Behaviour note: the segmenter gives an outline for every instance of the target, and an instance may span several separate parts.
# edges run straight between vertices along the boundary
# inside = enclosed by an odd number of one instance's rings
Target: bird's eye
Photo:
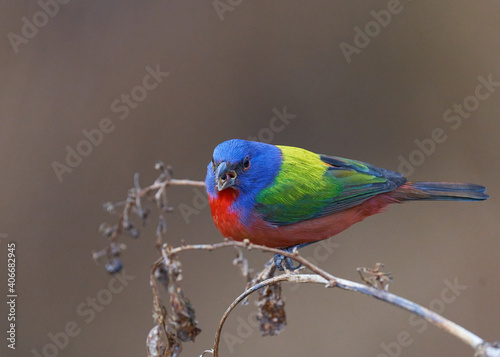
[[[244,161],[243,164],[243,166],[245,170],[249,168],[250,166],[250,161],[248,156],[247,156]]]

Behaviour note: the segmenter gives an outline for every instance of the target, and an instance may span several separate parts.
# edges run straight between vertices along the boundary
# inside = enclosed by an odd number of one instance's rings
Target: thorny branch
[[[124,232],[135,238],[139,237],[139,232],[130,220],[130,213],[136,214],[144,224],[149,214],[149,209],[142,206],[142,199],[146,198],[156,203],[159,213],[159,222],[157,228],[155,245],[161,252],[161,257],[153,264],[150,275],[150,283],[153,295],[153,315],[155,325],[148,334],[147,341],[148,356],[177,357],[182,349],[182,342],[193,341],[201,331],[198,327],[194,311],[189,301],[184,295],[179,283],[182,279],[182,267],[177,257],[179,253],[191,250],[212,250],[229,247],[236,249],[237,255],[232,263],[239,268],[247,283],[247,289],[232,302],[222,317],[217,329],[213,348],[203,352],[202,356],[209,354],[219,357],[219,344],[223,325],[235,307],[241,302],[245,302],[252,293],[259,291],[258,308],[262,335],[276,335],[285,327],[286,320],[281,292],[281,282],[322,284],[328,288],[334,288],[361,293],[393,305],[419,316],[456,337],[474,349],[476,357],[500,357],[500,342],[489,343],[462,327],[432,311],[408,300],[388,292],[388,285],[391,280],[389,274],[379,271],[383,264],[377,263],[374,269],[366,268],[358,268],[358,273],[366,285],[335,277],[299,255],[297,250],[290,252],[253,244],[248,241],[240,242],[227,240],[214,244],[184,245],[173,247],[163,242],[166,232],[166,220],[164,214],[173,210],[168,205],[166,187],[176,185],[205,186],[203,181],[181,180],[173,179],[171,168],[160,162],[155,167],[161,174],[151,186],[140,188],[138,173],[134,178],[134,185],[125,201],[113,204],[109,202],[103,205],[108,212],[115,213],[118,207],[123,207],[116,226],[101,225],[100,231],[108,240],[108,245],[100,251],[93,254],[95,261],[107,257],[106,270],[113,274],[121,270],[120,254],[125,248],[124,243],[118,243],[119,238]],[[277,271],[272,259],[267,263],[264,269],[252,278],[252,271],[243,255],[245,249],[283,255],[294,260],[315,274],[300,274],[286,270],[281,274],[276,276]],[[162,285],[169,296],[169,310],[162,304],[158,284]]]

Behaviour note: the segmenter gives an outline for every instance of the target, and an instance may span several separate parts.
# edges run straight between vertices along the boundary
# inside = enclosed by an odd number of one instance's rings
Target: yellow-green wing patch
[[[279,225],[290,224],[305,220],[324,216],[355,206],[380,193],[390,191],[406,181],[400,174],[387,170],[377,168],[371,165],[358,161],[316,154],[306,150],[294,147],[278,146],[282,152],[282,162],[279,173],[272,184],[260,192],[256,198],[256,211],[267,221]]]

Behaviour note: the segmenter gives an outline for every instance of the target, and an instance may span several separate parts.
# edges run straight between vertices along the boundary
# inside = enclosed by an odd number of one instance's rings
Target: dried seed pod
[[[182,280],[182,265],[181,263],[174,254],[171,254],[165,262],[166,265],[169,272],[170,278],[174,283],[178,282]]]
[[[168,345],[166,337],[161,325],[158,324],[152,328],[148,334],[146,342],[148,357],[164,357],[167,350],[167,345]]]
[[[169,275],[169,271],[166,265],[162,263],[158,267],[155,271],[154,276],[157,281],[163,286],[166,291],[168,291],[168,287],[170,282]]]
[[[108,224],[104,223],[102,223],[99,228],[99,231],[104,237],[108,238],[112,236],[112,235],[116,230],[116,226],[109,226]]]
[[[363,281],[369,286],[382,290],[389,291],[389,285],[392,281],[391,273],[383,273],[380,269],[384,267],[384,263],[376,263],[374,268],[358,267],[357,269],[358,273]]]
[[[278,335],[284,328],[286,324],[286,316],[284,308],[285,304],[281,292],[281,283],[277,283],[266,286],[259,291],[259,298],[257,302],[259,310],[257,318],[260,323],[261,336],[271,336]]]
[[[121,271],[123,267],[123,265],[121,261],[118,257],[114,257],[105,264],[106,271],[111,274],[113,274],[117,273]]]
[[[166,328],[166,334],[163,329],[161,324],[158,324],[152,328],[148,334],[146,341],[146,345],[148,354],[148,357],[175,357],[179,356],[182,349],[182,343],[176,338],[175,333],[171,333],[172,327],[167,325]]]
[[[196,321],[195,312],[191,305],[190,301],[184,295],[181,288],[172,286],[170,288],[170,303],[173,314],[173,318],[172,322],[176,329],[176,332],[179,340],[184,342],[189,341],[194,341],[196,336],[202,331],[198,326],[198,322]]]

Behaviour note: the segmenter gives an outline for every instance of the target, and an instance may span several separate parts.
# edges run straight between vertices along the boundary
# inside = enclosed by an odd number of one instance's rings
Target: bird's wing
[[[407,181],[398,173],[376,167],[372,165],[358,161],[336,157],[316,154],[302,149],[279,146],[282,151],[283,161],[278,175],[272,184],[260,192],[256,199],[255,209],[257,214],[267,222],[277,225],[287,225],[310,219],[326,216],[355,206],[378,194],[391,191]]]

